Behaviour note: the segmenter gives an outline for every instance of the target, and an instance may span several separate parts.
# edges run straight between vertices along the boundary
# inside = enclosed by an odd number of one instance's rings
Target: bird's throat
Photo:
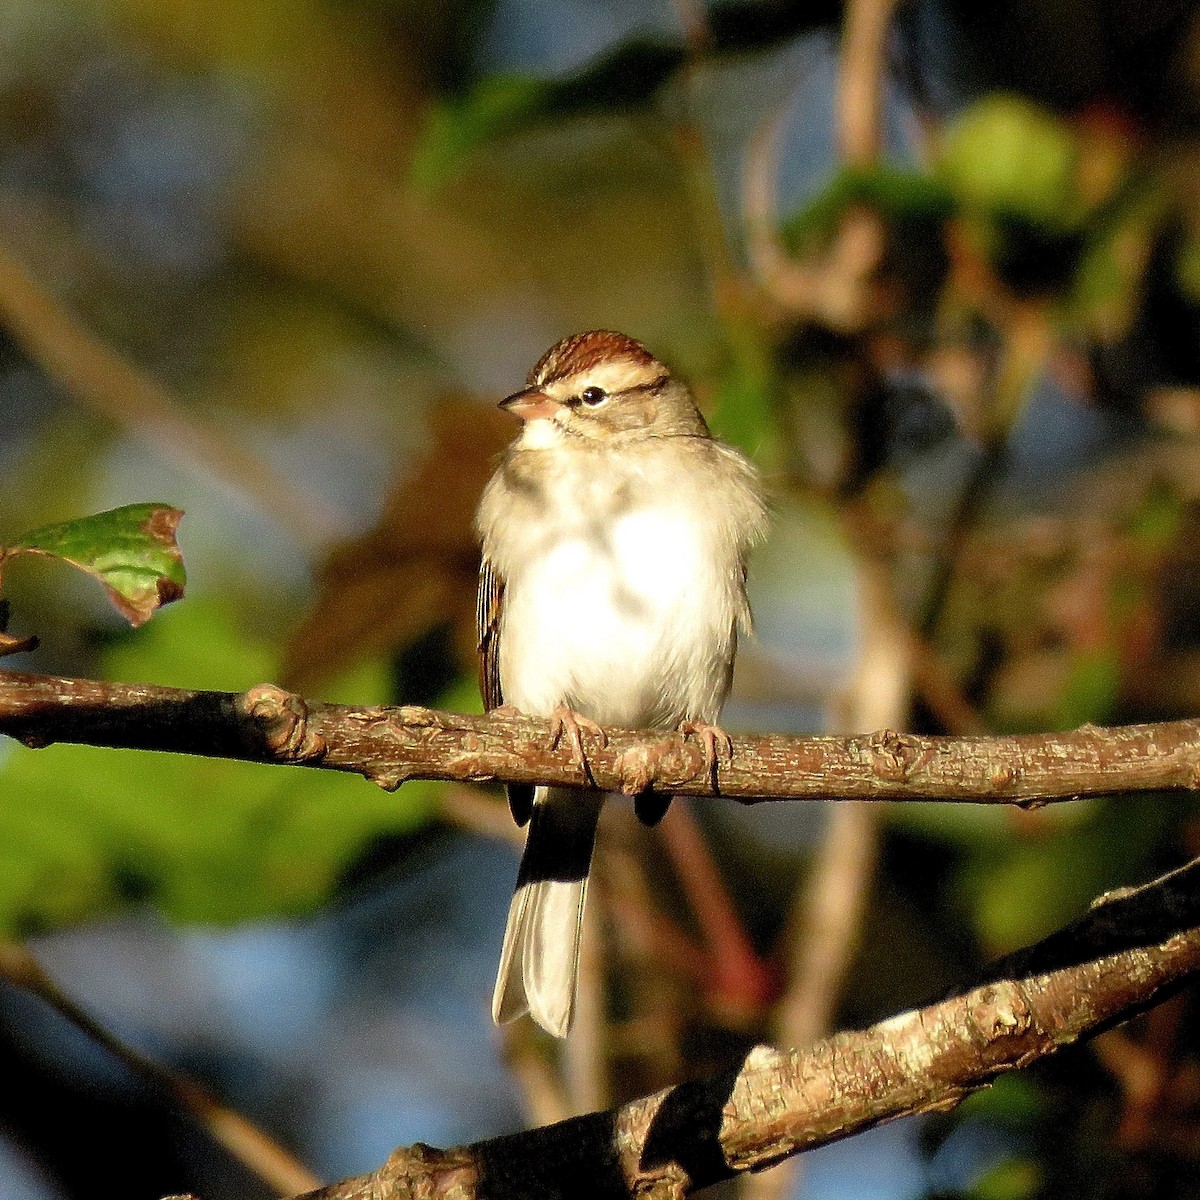
[[[546,449],[562,445],[564,438],[564,431],[558,423],[550,417],[527,420],[523,427],[519,443],[522,449]]]

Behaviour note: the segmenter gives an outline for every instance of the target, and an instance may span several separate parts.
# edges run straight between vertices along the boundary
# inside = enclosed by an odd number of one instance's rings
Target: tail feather
[[[493,1020],[498,1024],[513,1020],[528,1011],[537,1023],[556,1037],[565,1037],[573,1021],[580,939],[588,872],[603,795],[599,793],[538,787],[515,892],[508,915],[492,1007]]]

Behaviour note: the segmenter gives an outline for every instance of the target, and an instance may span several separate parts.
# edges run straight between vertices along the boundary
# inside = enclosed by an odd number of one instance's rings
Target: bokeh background
[[[0,19],[0,543],[40,524],[147,499],[183,507],[188,596],[132,633],[92,583],[53,563],[21,560],[4,577],[13,633],[38,633],[42,647],[5,667],[234,691],[269,678],[320,698],[475,708],[473,504],[512,426],[493,408],[555,339],[589,327],[630,332],[690,380],[715,429],[757,457],[773,490],[774,534],[751,568],[759,641],[743,649],[726,723],[731,729],[1005,731],[1193,715],[1200,709],[1200,508],[1200,21],[1184,0],[851,0],[847,4],[720,0],[4,0]],[[659,831],[639,829],[624,804],[609,805],[591,899],[580,1026],[567,1046],[487,1024],[487,1002],[519,846],[498,792],[412,783],[393,795],[331,774],[68,747],[36,750],[0,748],[0,1193],[8,1200],[64,1200],[110,1188],[133,1200],[189,1190],[209,1200],[272,1195],[260,1155],[231,1156],[191,1108],[67,1021],[20,965],[29,951],[65,994],[122,1041],[227,1100],[326,1180],[376,1167],[396,1143],[453,1144],[616,1101],[736,1062],[757,1039],[802,1042],[833,1026],[866,1023],[956,986],[983,960],[1048,933],[1107,887],[1138,882],[1200,849],[1193,802],[1168,796],[999,813],[954,806],[676,805]],[[739,1185],[751,1197],[1190,1197],[1200,1181],[1200,1073],[1192,999],[1184,993],[1138,1021],[936,1118],[900,1122]]]

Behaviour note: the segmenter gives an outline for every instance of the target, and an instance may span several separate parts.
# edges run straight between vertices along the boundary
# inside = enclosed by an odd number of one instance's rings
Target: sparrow
[[[688,388],[640,343],[618,332],[593,330],[558,341],[534,366],[524,388],[499,403],[523,425],[484,491],[475,520],[482,547],[477,613],[481,689],[487,711],[503,707],[552,720],[555,742],[568,735],[587,777],[581,728],[603,738],[602,726],[677,730],[701,736],[715,780],[717,746],[730,740],[715,724],[729,688],[739,632],[750,633],[751,617],[745,589],[747,554],[765,532],[766,510],[756,469],[740,452],[713,437]],[[508,791],[513,817],[529,828],[503,940],[491,1014],[497,1025],[529,1014],[549,1034],[565,1038],[572,1024],[583,908],[603,793],[583,788],[513,786]],[[662,816],[670,799],[643,797],[634,807],[647,824]]]

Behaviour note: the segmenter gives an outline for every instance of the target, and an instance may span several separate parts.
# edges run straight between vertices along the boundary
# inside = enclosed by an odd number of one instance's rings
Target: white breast
[[[734,641],[735,598],[728,595],[729,564],[716,562],[701,519],[685,500],[642,498],[608,513],[587,514],[568,510],[561,519],[544,521],[521,569],[507,580],[499,666],[505,698],[525,711],[546,714],[562,702],[605,724],[671,727],[686,717],[714,720],[722,700]]]

